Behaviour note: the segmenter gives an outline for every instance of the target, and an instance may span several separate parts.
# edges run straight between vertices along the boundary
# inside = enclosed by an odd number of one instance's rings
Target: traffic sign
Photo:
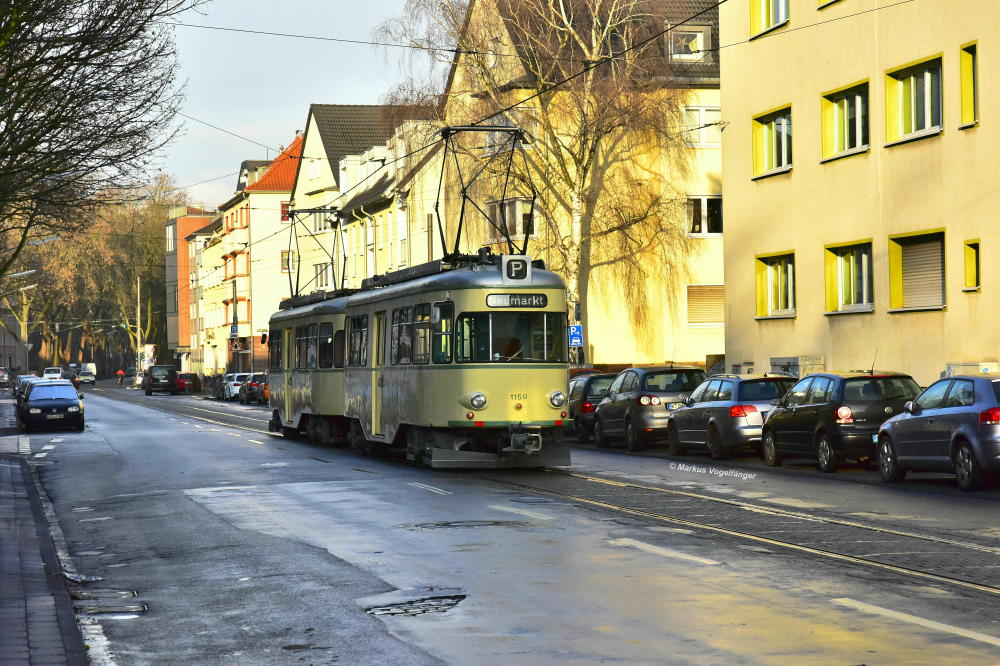
[[[569,326],[569,347],[583,347],[583,326],[579,324]]]
[[[238,334],[238,325],[236,324],[231,324],[230,331],[230,336],[229,336],[231,339],[235,339],[239,337]]]
[[[233,340],[230,346],[230,351],[237,352],[242,352],[243,349],[238,340]]]

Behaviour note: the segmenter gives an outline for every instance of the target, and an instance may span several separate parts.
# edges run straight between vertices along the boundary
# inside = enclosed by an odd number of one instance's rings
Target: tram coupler
[[[515,426],[511,426],[507,436],[508,446],[500,450],[505,453],[513,453],[538,454],[542,449],[542,437],[540,433],[524,432],[523,427],[519,424]]]

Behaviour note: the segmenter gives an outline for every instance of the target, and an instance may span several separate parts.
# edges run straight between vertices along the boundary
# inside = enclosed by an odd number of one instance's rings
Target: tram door
[[[382,435],[381,415],[382,407],[382,389],[384,383],[382,373],[384,363],[386,332],[386,311],[375,312],[374,320],[372,364],[371,411],[372,419],[371,432],[376,435]]]
[[[283,337],[284,345],[283,363],[284,371],[283,375],[284,387],[284,412],[283,417],[286,422],[291,421],[293,417],[293,407],[292,392],[293,370],[296,364],[295,359],[295,355],[297,350],[294,332],[295,328],[285,328]]]

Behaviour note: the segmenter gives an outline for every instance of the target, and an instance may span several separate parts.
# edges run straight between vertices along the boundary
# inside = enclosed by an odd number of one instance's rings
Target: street
[[[749,458],[719,464],[706,457],[669,458],[658,449],[632,455],[576,448],[573,468],[557,471],[441,472],[267,434],[267,408],[103,387],[86,391],[87,432],[31,434],[30,444],[76,571],[94,579],[76,587],[101,591],[92,608],[79,610],[108,661],[91,663],[343,664],[632,663],[995,663],[1000,657],[1000,533],[995,524],[998,490],[963,495],[947,478],[928,476],[895,488],[869,482],[873,472],[850,470],[831,476],[796,467],[773,470]]]

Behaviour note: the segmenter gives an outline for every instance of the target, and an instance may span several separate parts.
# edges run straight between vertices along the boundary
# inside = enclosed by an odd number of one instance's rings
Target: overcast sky
[[[273,147],[290,143],[296,130],[304,128],[309,103],[375,104],[401,76],[397,57],[373,46],[338,43],[182,27],[175,28],[183,78],[188,84],[184,113]],[[190,13],[182,22],[201,25],[368,40],[377,24],[402,12],[403,0],[214,0],[198,13]],[[261,147],[184,118],[185,134],[167,149],[164,169],[176,177],[179,187],[236,172],[244,159],[263,159],[276,156]],[[187,189],[194,204],[217,205],[230,197],[237,178],[233,176]]]

